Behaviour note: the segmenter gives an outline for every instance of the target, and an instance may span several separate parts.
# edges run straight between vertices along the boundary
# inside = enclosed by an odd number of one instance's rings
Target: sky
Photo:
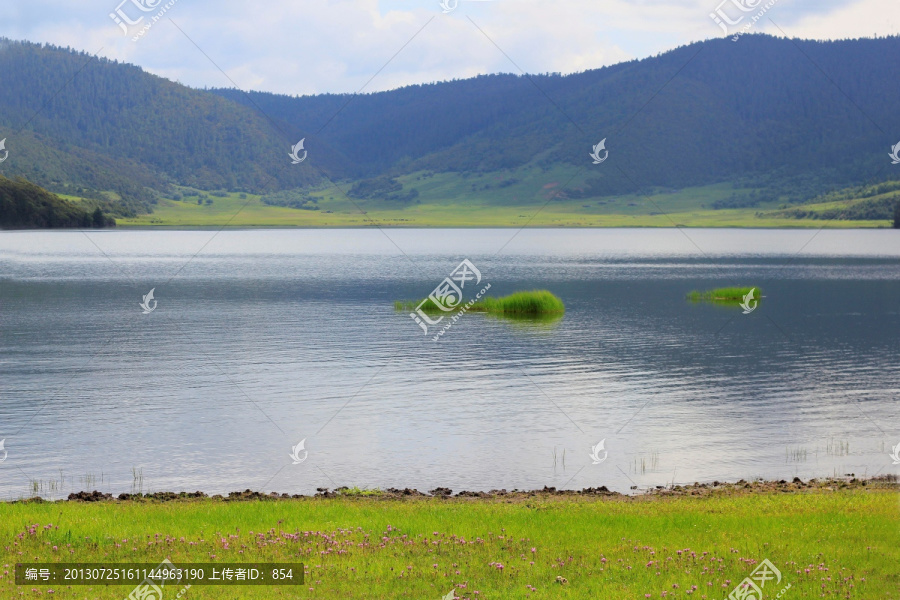
[[[683,44],[727,35],[710,14],[722,20],[729,36],[747,26],[747,31],[802,38],[833,39],[896,35],[900,26],[900,0],[266,0],[253,6],[245,0],[7,0],[0,4],[0,36],[68,47],[137,65],[154,74],[194,87],[233,87],[293,95],[380,91],[404,86],[501,72],[514,73],[577,72],[661,53]]]

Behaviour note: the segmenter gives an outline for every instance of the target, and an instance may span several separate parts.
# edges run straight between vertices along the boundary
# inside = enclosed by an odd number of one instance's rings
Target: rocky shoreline
[[[736,495],[778,493],[798,493],[816,491],[833,491],[853,489],[900,489],[900,478],[895,475],[883,475],[870,478],[814,478],[805,482],[796,477],[792,480],[765,481],[761,480],[729,482],[695,483],[691,485],[657,486],[646,490],[636,490],[631,494],[624,494],[610,490],[604,486],[579,490],[558,490],[552,486],[537,490],[522,490],[460,491],[454,495],[451,489],[440,486],[426,493],[411,488],[362,491],[345,487],[335,489],[317,488],[317,493],[311,496],[271,492],[265,493],[249,490],[230,492],[227,496],[216,494],[211,496],[203,492],[157,492],[145,494],[120,494],[116,496],[98,491],[70,493],[66,501],[81,502],[155,502],[211,500],[228,502],[250,501],[310,500],[320,498],[354,498],[372,500],[432,499],[464,501],[474,499],[500,499],[509,501],[541,497],[598,498],[632,501],[656,497],[703,497],[717,495]],[[52,502],[38,497],[13,502],[30,503]]]

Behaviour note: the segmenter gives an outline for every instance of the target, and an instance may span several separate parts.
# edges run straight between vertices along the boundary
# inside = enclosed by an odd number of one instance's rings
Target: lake
[[[888,453],[900,439],[900,230],[539,229],[402,229],[308,230],[0,232],[0,434],[8,454],[0,466],[0,497],[61,497],[82,489],[110,492],[201,490],[211,494],[246,489],[309,494],[322,487],[401,488],[471,490],[599,487],[619,491],[698,481],[886,474],[898,472]],[[566,302],[566,315],[555,322],[511,321],[474,313],[464,314],[435,342],[432,337],[450,318],[424,332],[407,313],[394,311],[393,301],[424,298],[465,259],[482,275],[462,289],[466,299],[489,283],[491,295],[536,288],[549,289]],[[728,285],[759,286],[765,295],[755,310],[688,302],[686,292]],[[139,304],[152,288],[155,293],[147,315]]]

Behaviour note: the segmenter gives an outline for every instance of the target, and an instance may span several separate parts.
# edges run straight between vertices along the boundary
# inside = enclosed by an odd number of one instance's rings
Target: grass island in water
[[[725,288],[718,288],[704,292],[698,291],[692,291],[687,295],[688,299],[694,302],[699,302],[703,301],[721,303],[741,303],[750,300],[759,300],[761,297],[761,289],[758,287],[727,287]],[[748,297],[752,291],[753,295]]]
[[[562,301],[552,293],[546,290],[534,290],[530,291],[521,291],[502,297],[484,297],[468,308],[468,312],[480,312],[497,315],[518,316],[533,316],[560,315],[565,312],[565,307]],[[430,299],[415,301],[396,301],[394,305],[396,310],[400,311],[420,309],[429,313],[441,313],[446,312],[438,306]]]

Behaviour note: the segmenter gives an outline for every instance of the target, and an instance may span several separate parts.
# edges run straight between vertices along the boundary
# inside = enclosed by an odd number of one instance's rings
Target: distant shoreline
[[[582,230],[593,229],[600,230],[623,229],[646,230],[684,229],[701,230],[807,230],[815,229],[844,230],[890,230],[894,228],[889,224],[844,225],[840,222],[830,224],[812,221],[805,225],[764,225],[756,226],[734,225],[563,225],[556,226],[543,224],[523,226],[512,225],[434,225],[412,224],[408,225],[384,224],[319,226],[307,225],[274,225],[268,224],[252,225],[248,224],[232,225],[133,225],[120,221],[115,228],[95,229],[67,228],[20,228],[0,229],[0,233],[45,232],[89,232],[156,231],[213,231],[228,230],[232,231],[277,230],[360,230],[364,229],[425,230],[474,230],[478,229],[531,230],[558,230],[563,229]]]

